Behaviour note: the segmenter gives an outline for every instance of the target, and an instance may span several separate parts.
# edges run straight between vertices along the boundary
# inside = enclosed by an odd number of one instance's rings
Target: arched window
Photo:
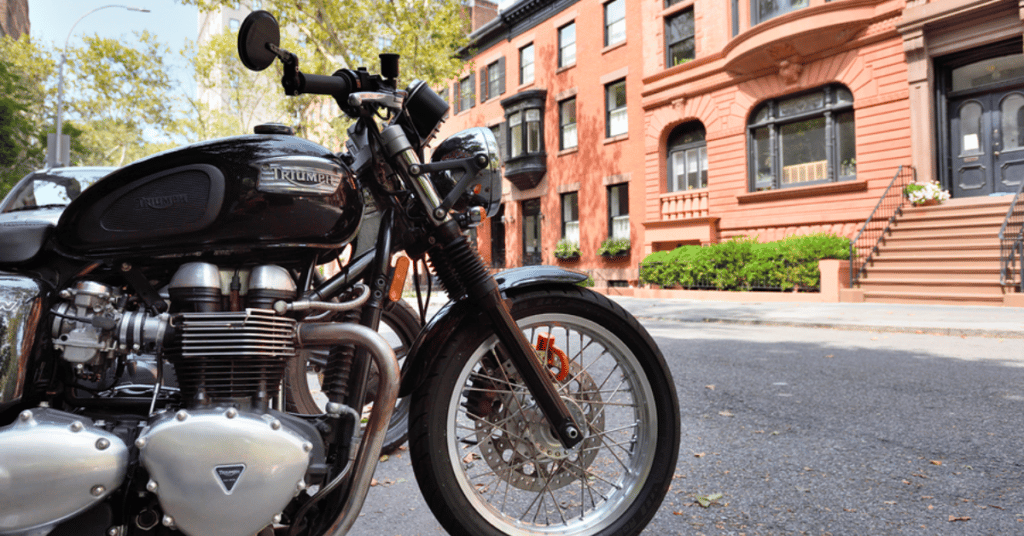
[[[666,191],[670,192],[706,188],[708,179],[707,153],[704,127],[698,121],[677,126],[671,133],[668,139],[667,150],[668,155],[667,166],[667,180]]]
[[[755,109],[748,124],[750,191],[759,191],[856,179],[856,156],[853,101],[852,93],[842,85],[831,85],[811,91],[768,101]]]

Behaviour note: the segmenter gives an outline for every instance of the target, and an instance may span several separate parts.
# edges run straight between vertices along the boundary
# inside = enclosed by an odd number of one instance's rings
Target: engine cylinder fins
[[[128,447],[119,437],[95,426],[88,418],[47,408],[22,411],[13,423],[0,429],[0,534],[45,534],[58,524],[91,508],[103,500],[124,482],[129,460]]]
[[[167,356],[175,365],[179,386],[185,399],[207,403],[212,401],[248,399],[265,402],[277,397],[287,361],[295,356],[295,320],[277,316],[270,310],[249,309],[239,312],[183,313],[178,317],[179,328],[167,350]]]

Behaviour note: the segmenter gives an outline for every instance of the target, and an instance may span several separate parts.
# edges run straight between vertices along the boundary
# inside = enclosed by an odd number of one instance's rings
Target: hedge
[[[707,246],[683,246],[671,251],[654,252],[641,261],[640,272],[641,281],[665,287],[700,288],[713,288],[721,290],[741,290],[764,289],[797,290],[817,289],[820,285],[819,259],[848,259],[850,255],[850,239],[823,233],[800,236],[792,236],[778,242],[760,243],[754,238],[735,238],[726,242]]]

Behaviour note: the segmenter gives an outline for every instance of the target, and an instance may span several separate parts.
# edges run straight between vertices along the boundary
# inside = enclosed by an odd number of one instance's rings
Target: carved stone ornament
[[[804,67],[800,64],[787,60],[782,60],[779,64],[779,75],[787,85],[791,85],[797,83]]]

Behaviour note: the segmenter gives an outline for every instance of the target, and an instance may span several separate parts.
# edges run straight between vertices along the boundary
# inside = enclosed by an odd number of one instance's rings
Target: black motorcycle
[[[342,155],[291,135],[286,127],[267,125],[253,135],[214,140],[162,153],[112,172],[73,199],[57,221],[0,222],[0,535],[135,535],[244,536],[345,534],[355,521],[368,491],[397,397],[408,398],[411,459],[422,493],[442,525],[452,534],[637,535],[654,516],[670,485],[678,452],[679,417],[674,385],[661,352],[636,320],[610,300],[577,285],[585,276],[553,267],[528,267],[490,274],[463,232],[499,209],[501,174],[496,142],[487,128],[468,129],[436,145],[429,163],[422,158],[449,106],[422,81],[397,89],[398,58],[383,54],[379,76],[360,68],[322,76],[300,73],[297,56],[279,47],[279,27],[271,14],[257,10],[239,28],[239,53],[245,66],[260,71],[280,59],[286,93],[331,95],[354,122]],[[451,300],[419,332],[400,369],[392,346],[376,331],[408,268],[408,258],[425,261]],[[324,402],[298,412],[282,386],[309,375],[312,359],[321,362]],[[337,275],[322,280],[316,269],[351,244],[350,260]],[[140,364],[154,363],[152,382],[133,381]],[[374,402],[364,428],[361,409],[368,399]]]

